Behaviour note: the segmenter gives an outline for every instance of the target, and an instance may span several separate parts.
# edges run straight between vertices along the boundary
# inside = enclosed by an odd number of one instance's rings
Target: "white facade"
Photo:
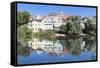
[[[51,13],[47,16],[44,18],[42,16],[38,15],[33,17],[32,19],[32,16],[28,24],[29,28],[31,28],[33,32],[39,32],[40,29],[45,30],[43,31],[48,30],[54,30],[52,29],[57,28],[62,25],[63,25],[63,18],[62,20],[63,16],[63,13],[61,12],[59,13]]]
[[[42,20],[42,23],[47,24],[49,25],[43,25],[47,27],[51,26],[53,26],[49,28],[53,29],[51,28],[54,27],[52,28],[56,27],[54,28],[61,26],[62,24],[63,19],[62,18],[63,14],[61,13],[50,13],[46,18]]]
[[[41,22],[39,21],[32,21],[28,23],[28,27],[33,31],[31,32],[39,32],[39,31],[41,28]]]
[[[42,30],[53,30],[53,23],[51,19],[47,18],[43,19],[41,23],[42,23],[42,28],[41,26]]]

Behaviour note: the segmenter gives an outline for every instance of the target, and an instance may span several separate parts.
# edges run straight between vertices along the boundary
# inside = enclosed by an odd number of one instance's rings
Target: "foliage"
[[[32,36],[34,37],[32,38],[36,38],[45,39],[50,39],[48,40],[53,39],[51,40],[55,39],[55,35],[54,31],[50,30],[47,31],[43,32],[45,31],[37,32],[33,32]]]
[[[63,33],[74,34],[78,34],[82,33],[81,21],[81,17],[79,16],[70,16],[68,22],[67,20],[66,25],[63,25],[58,28],[63,31],[65,32]]]
[[[17,39],[20,44],[24,46],[26,46],[28,41],[30,41],[32,38],[32,31],[26,26],[28,25],[23,25],[17,28]]]
[[[59,31],[61,31],[65,33],[67,32],[67,28],[66,25],[62,25],[59,27]]]
[[[65,46],[69,53],[73,54],[71,55],[79,56],[79,55],[81,52],[81,50],[82,38],[79,38],[71,39],[70,38],[66,40],[60,40],[60,43],[64,46]]]
[[[25,57],[30,55],[31,51],[29,47],[25,46],[17,46],[17,54]]]
[[[85,48],[88,50],[86,51],[90,51],[88,52],[96,50],[96,42],[95,37],[90,36],[92,37],[91,38],[85,39],[85,44],[84,48]]]
[[[81,17],[79,16],[71,16],[69,19],[69,20],[66,25],[68,29],[68,33],[71,32],[73,34],[78,34],[82,33],[82,28],[80,24],[81,24]]]
[[[88,18],[87,19],[85,23],[85,30],[88,32],[86,33],[92,32],[96,33],[96,21],[94,19]]]
[[[85,51],[92,52],[96,51],[96,38],[92,36],[85,38],[82,37],[78,38],[67,38],[63,40],[60,40],[60,42],[63,46],[64,47],[66,48],[68,52],[72,54],[72,55],[79,56],[79,53],[80,55],[81,51]],[[85,43],[83,43],[84,40]]]
[[[17,12],[17,22],[18,26],[25,24],[27,24],[29,20],[29,16],[30,16],[29,12],[25,11],[21,11],[23,12]]]

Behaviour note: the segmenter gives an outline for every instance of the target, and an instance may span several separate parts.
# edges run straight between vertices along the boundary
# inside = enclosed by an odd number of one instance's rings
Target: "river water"
[[[67,62],[82,61],[89,61],[96,60],[96,39],[93,37],[88,38],[84,38],[80,37],[82,38],[75,38],[71,39],[73,38],[62,39],[50,40],[44,39],[40,40],[39,38],[34,38],[30,41],[28,42],[28,46],[22,47],[24,46],[18,46],[17,62],[19,64],[34,64],[49,63],[63,62]]]

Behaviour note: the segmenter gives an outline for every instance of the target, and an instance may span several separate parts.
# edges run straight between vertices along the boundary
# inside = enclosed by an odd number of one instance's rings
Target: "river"
[[[85,38],[82,37],[78,38],[66,38],[62,39],[50,40],[44,39],[40,40],[39,38],[34,38],[30,41],[28,42],[28,46],[23,47],[22,45],[22,47],[20,46],[18,47],[17,62],[19,64],[34,64],[49,63],[64,62],[69,62],[84,61],[89,61],[96,60],[96,39],[93,37]]]

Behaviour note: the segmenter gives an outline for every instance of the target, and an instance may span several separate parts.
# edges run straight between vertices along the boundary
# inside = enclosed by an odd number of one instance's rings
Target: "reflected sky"
[[[78,56],[74,56],[71,54],[65,54],[61,57],[62,56],[51,56],[47,53],[46,52],[40,55],[38,55],[36,51],[31,51],[33,52],[29,55],[31,56],[24,57],[20,55],[19,57],[18,55],[18,63],[21,64],[34,64],[43,63],[47,63],[60,62],[64,62],[77,61],[84,61],[93,60],[92,57],[93,56],[95,56],[95,52],[83,52]]]

